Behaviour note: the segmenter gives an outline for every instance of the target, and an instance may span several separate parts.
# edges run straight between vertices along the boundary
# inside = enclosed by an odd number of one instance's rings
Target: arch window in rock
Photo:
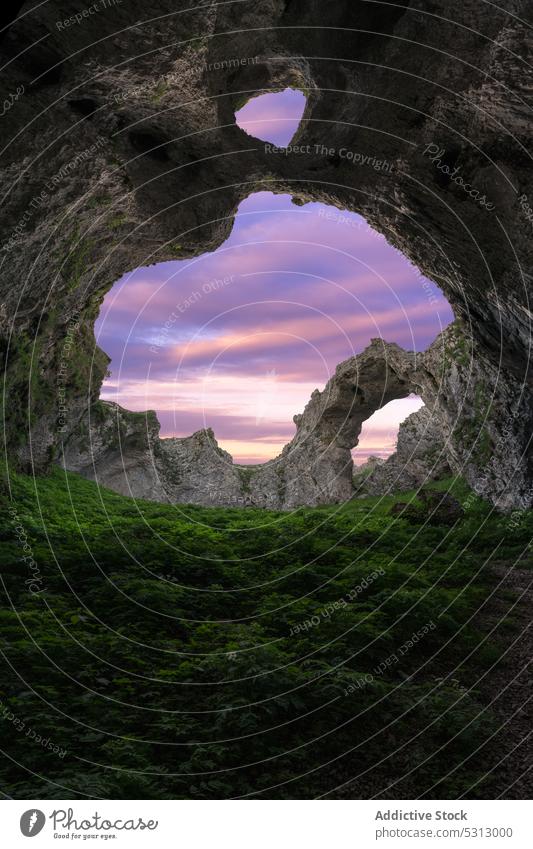
[[[385,460],[393,453],[400,425],[409,416],[424,406],[422,399],[418,396],[411,394],[406,398],[391,401],[384,406],[379,408],[370,418],[364,421],[359,437],[357,446],[353,449],[352,454],[356,466],[365,465],[370,459]]]

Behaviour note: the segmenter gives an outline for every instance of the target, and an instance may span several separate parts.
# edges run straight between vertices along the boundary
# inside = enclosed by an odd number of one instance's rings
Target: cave
[[[174,7],[150,23],[152,38],[170,42],[165,53],[139,54],[134,29],[109,39],[124,12],[117,8],[113,21],[92,18],[69,32],[69,54],[56,22],[62,18],[54,3],[38,8],[12,26],[1,47],[8,62],[4,92],[35,86],[36,98],[12,100],[3,118],[7,141],[2,242],[2,346],[5,370],[5,405],[12,413],[3,433],[8,460],[16,468],[44,471],[57,460],[67,439],[81,428],[98,396],[107,365],[105,355],[94,346],[93,325],[104,295],[121,275],[136,267],[213,250],[227,238],[238,204],[254,190],[291,194],[296,204],[316,201],[358,213],[443,290],[457,318],[408,376],[439,421],[450,467],[501,509],[525,508],[532,504],[530,337],[528,293],[531,242],[528,216],[530,143],[522,113],[523,83],[512,57],[525,55],[529,37],[527,26],[504,10],[494,10],[480,29],[477,9],[456,9],[463,24],[458,39],[455,28],[444,20],[437,30],[416,3],[378,13],[371,3],[338,3],[331,14],[327,40],[320,31],[322,11],[315,4],[248,10],[243,20],[229,3],[201,20],[202,41],[194,37],[202,12]],[[236,122],[234,113],[255,96],[288,88],[304,91],[307,105],[296,137],[300,151],[278,155],[252,139]],[[414,35],[423,46],[418,55],[398,49]],[[126,63],[113,63],[111,52],[120,46],[128,52]],[[27,51],[35,32],[47,36],[46,44]],[[31,363],[31,380],[27,380],[20,363]],[[455,61],[441,61],[447,44]],[[509,145],[501,145],[502,126],[509,134]]]
[[[22,5],[19,17],[1,34],[2,217],[0,238],[0,351],[2,356],[2,446],[5,466],[0,485],[3,610],[0,714],[3,720],[2,793],[11,800],[75,798],[75,806],[140,799],[173,803],[176,821],[187,838],[185,800],[372,800],[402,817],[396,799],[416,800],[417,810],[450,800],[529,798],[531,534],[533,527],[532,381],[530,374],[533,183],[530,2],[511,0],[507,5],[416,0],[246,0],[192,6],[177,0]],[[121,356],[127,373],[148,377],[164,350],[179,341],[156,277],[200,266],[228,248],[246,207],[260,196],[304,221],[314,208],[360,224],[411,267],[425,309],[437,311],[442,293],[449,319],[426,329],[426,337],[398,333],[384,322],[354,345],[331,346],[323,372],[308,366],[310,393],[295,396],[272,456],[231,455],[211,408],[203,419],[165,420],[165,409],[120,392]],[[142,338],[141,373],[107,309],[118,295],[135,307],[135,287],[146,273],[142,307],[152,299],[163,311]],[[280,818],[265,818],[261,836],[268,844],[346,839],[344,820],[287,818],[296,831],[273,834]],[[291,92],[300,110],[297,125],[274,137],[264,133],[255,113],[260,100]],[[193,841],[210,845],[227,837],[235,847],[251,843],[239,816],[192,820]],[[181,301],[190,320],[198,318],[196,292],[214,291],[225,309],[226,277],[215,273],[190,281]],[[310,305],[354,322],[358,311],[325,290],[313,305],[311,275],[300,278]],[[400,405],[421,405],[375,446],[370,435],[378,419]],[[37,834],[48,817],[29,807],[13,826],[23,836]],[[265,374],[279,373],[268,355],[277,350],[272,335],[258,348]],[[303,349],[281,361],[308,365],[313,357]],[[359,228],[348,229],[348,247],[356,245]],[[252,415],[261,422],[272,399]]]

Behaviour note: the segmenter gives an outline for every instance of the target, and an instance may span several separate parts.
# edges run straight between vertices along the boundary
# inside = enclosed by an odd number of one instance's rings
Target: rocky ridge
[[[449,399],[462,398],[461,372],[455,367],[457,328],[453,325],[424,353],[409,352],[377,338],[361,353],[342,362],[322,392],[315,390],[303,412],[293,417],[297,433],[276,459],[257,466],[239,466],[219,447],[212,429],[201,430],[186,438],[159,439],[159,426],[154,412],[131,413],[114,404],[100,401],[82,428],[65,442],[62,465],[123,494],[174,503],[232,506],[251,506],[281,510],[343,502],[359,494],[379,494],[418,488],[430,480],[465,471],[465,455],[448,451],[447,444],[457,422],[457,408]],[[374,464],[369,475],[364,468],[354,471],[351,449],[357,445],[363,422],[389,401],[405,397],[414,392],[421,395],[427,406],[408,418],[400,427],[397,452],[383,464]],[[480,403],[472,415],[480,418],[459,419],[461,426],[474,436],[471,450],[486,451],[485,478],[479,478],[477,490],[482,495],[487,481],[494,491],[491,469],[513,451],[509,445],[497,444],[495,434],[483,426],[490,399],[480,396]],[[506,493],[503,485],[499,506],[506,508]],[[447,405],[438,402],[443,391],[448,399]],[[438,353],[444,346],[446,358]],[[465,452],[469,444],[465,434]]]

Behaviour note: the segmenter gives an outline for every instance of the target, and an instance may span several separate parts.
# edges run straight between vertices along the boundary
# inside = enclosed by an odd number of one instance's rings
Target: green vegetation
[[[492,441],[488,428],[487,417],[491,407],[491,400],[490,393],[484,380],[478,376],[472,405],[468,411],[463,406],[460,420],[453,432],[452,437],[454,441],[470,449],[472,461],[479,467],[484,467],[492,455]],[[454,366],[463,370],[467,368],[471,362],[473,353],[472,342],[464,325],[461,321],[456,319],[447,329],[443,354],[442,377]]]
[[[98,393],[110,359],[95,343],[93,325],[105,294],[94,294],[81,313],[71,313],[72,308],[63,311],[61,304],[42,314],[29,331],[11,335],[9,342],[0,343],[0,355],[4,361],[4,378],[0,395],[5,427],[4,441],[12,457],[17,446],[27,443],[29,427],[46,418],[60,422],[60,388],[64,393],[64,401],[74,404],[81,399],[85,400],[89,392]],[[78,285],[82,274],[83,253],[77,253],[68,275],[73,287]]]
[[[247,493],[250,492],[250,487],[251,481],[258,468],[257,466],[238,466],[237,470],[243,486],[243,491]]]
[[[107,206],[113,203],[113,198],[109,196],[105,195],[97,195],[92,197],[88,200],[87,205],[90,208],[98,208],[102,206]]]
[[[167,83],[161,80],[152,90],[151,94],[151,98],[154,103],[158,103],[163,97],[167,92],[171,90],[171,86]]]
[[[209,45],[209,37],[200,37],[192,39],[189,43],[188,46],[191,51],[196,54],[207,50]]]
[[[94,243],[87,237],[80,237],[80,229],[78,224],[74,230],[68,241],[69,247],[68,253],[64,259],[61,270],[63,275],[67,282],[67,291],[73,291],[77,289],[85,272],[86,272],[89,264],[89,256]]]
[[[472,461],[479,467],[483,468],[491,458],[493,445],[487,425],[487,419],[490,412],[490,397],[483,381],[479,379],[474,394],[474,402],[469,415],[465,415],[456,426],[453,433],[454,438],[470,449]]]
[[[27,330],[12,336],[0,344],[0,354],[4,362],[4,378],[1,393],[2,408],[10,415],[4,415],[5,425],[4,443],[8,446],[9,453],[28,440],[28,427],[44,419],[60,421],[60,406],[86,398],[91,387],[98,391],[108,365],[108,356],[96,346],[92,324],[97,316],[104,293],[93,295],[80,314],[74,310],[67,297],[37,316]],[[64,294],[72,292],[79,287],[84,276],[90,269],[89,257],[94,242],[80,236],[80,226],[76,225],[66,239],[67,253],[61,248],[60,272],[64,280]],[[51,446],[50,457],[54,454]]]
[[[506,517],[497,517],[459,481],[442,483],[470,507],[454,528],[390,517],[393,498],[357,500],[342,506],[279,514],[250,509],[217,509],[134,502],[57,469],[47,478],[12,477],[3,494],[0,546],[5,602],[2,611],[2,673],[0,677],[0,712],[3,750],[1,787],[14,798],[223,798],[254,794],[268,798],[311,798],[328,792],[354,774],[364,773],[371,796],[375,764],[391,755],[377,771],[393,779],[412,770],[410,790],[399,783],[392,791],[435,798],[456,798],[482,777],[490,754],[475,753],[493,731],[493,718],[481,708],[475,682],[498,654],[468,620],[493,588],[489,559],[496,548],[499,562],[519,556],[531,535],[533,520],[528,512],[509,533]],[[484,798],[489,789],[482,780],[471,793]],[[416,631],[424,635],[402,651]]]
[[[444,338],[443,362],[442,369],[443,374],[447,372],[454,364],[466,368],[471,361],[472,353],[472,341],[468,338],[467,331],[463,323],[457,318],[447,329],[447,333]]]
[[[174,244],[168,245],[168,250],[169,250],[178,257],[182,257],[187,256],[187,249],[180,244]]]
[[[11,368],[6,369],[1,394],[2,410],[11,412],[9,418],[5,416],[7,435],[6,442],[14,447],[23,443],[26,437],[28,422],[35,423],[39,413],[53,403],[53,390],[43,381],[40,371],[39,359],[43,334],[32,339],[29,333],[21,333],[12,337],[8,348],[7,344],[2,345],[2,356]]]
[[[128,215],[120,213],[108,220],[108,226],[112,229],[119,229],[125,225],[128,221]]]

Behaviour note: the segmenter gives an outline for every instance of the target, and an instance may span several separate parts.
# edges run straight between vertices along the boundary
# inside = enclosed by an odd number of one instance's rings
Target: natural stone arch
[[[287,507],[308,503],[319,504],[348,500],[353,494],[353,463],[351,451],[357,444],[362,425],[374,412],[393,400],[406,397],[414,391],[413,379],[417,355],[402,350],[399,346],[375,338],[363,352],[342,362],[322,392],[315,391],[302,414],[294,417],[297,430],[295,437],[285,448],[281,456]]]
[[[144,7],[128,4],[69,28],[67,41],[56,25],[63,18],[60,5],[52,1],[32,10],[13,25],[2,43],[2,57],[10,62],[3,77],[3,100],[22,83],[28,90],[3,117],[8,145],[2,182],[6,188],[1,243],[7,256],[0,270],[1,324],[6,370],[6,394],[11,423],[6,435],[8,454],[24,467],[44,469],[98,396],[106,358],[100,354],[91,378],[88,367],[94,348],[93,324],[100,298],[125,271],[139,265],[213,249],[226,237],[239,200],[261,186],[359,212],[442,288],[463,324],[432,349],[442,371],[435,409],[447,433],[451,461],[482,493],[505,506],[532,504],[532,406],[529,355],[531,315],[526,284],[533,261],[529,214],[533,189],[529,136],[531,99],[525,62],[531,43],[526,1],[514,3],[513,13],[493,8],[487,17],[478,4],[436,3],[430,16],[421,2],[398,8],[345,0],[331,8],[318,3],[258,4],[238,3],[186,11],[188,4],[157,0],[147,25],[131,27],[131,19],[142,20]],[[291,64],[309,79],[314,96],[298,141],[310,145],[311,154],[275,157],[249,142],[234,124],[221,128],[220,109],[234,109],[237,93],[228,80],[231,69],[205,70],[222,56],[261,56]],[[64,432],[59,432],[57,386],[64,342],[74,318],[77,325],[75,354],[69,359]],[[345,147],[393,164],[392,172],[353,165],[338,152]],[[456,169],[495,205],[496,216],[483,209],[448,175]],[[438,144],[448,176],[423,151]],[[46,203],[38,200],[50,185]],[[32,359],[31,386],[26,372]]]

